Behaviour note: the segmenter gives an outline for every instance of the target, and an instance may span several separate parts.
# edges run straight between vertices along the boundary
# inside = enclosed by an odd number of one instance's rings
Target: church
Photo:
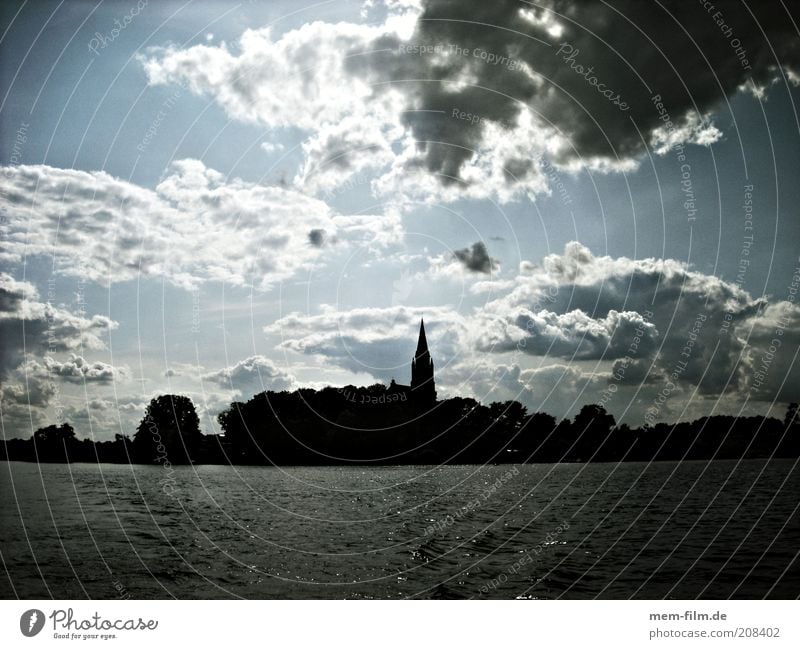
[[[415,404],[426,406],[436,403],[436,394],[434,376],[434,365],[428,348],[423,319],[421,319],[418,342],[411,366],[411,385],[403,385],[396,383],[393,378],[386,394],[399,394]]]

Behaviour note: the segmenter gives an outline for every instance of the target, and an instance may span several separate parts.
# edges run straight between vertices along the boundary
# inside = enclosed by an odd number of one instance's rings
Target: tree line
[[[325,388],[259,393],[246,402],[233,402],[218,418],[221,434],[203,435],[192,400],[182,395],[162,395],[151,400],[132,438],[118,433],[113,441],[79,440],[69,422],[40,428],[27,440],[13,439],[0,444],[0,459],[46,462],[95,462],[165,464],[207,463],[273,465],[529,463],[739,459],[800,456],[800,421],[797,403],[790,404],[783,420],[763,416],[737,417],[717,415],[675,424],[661,423],[634,428],[618,423],[601,405],[586,404],[573,419],[558,420],[546,413],[530,413],[517,401],[495,402],[485,406],[473,399],[457,397],[438,401],[434,407],[421,408],[412,401],[395,401],[382,383],[366,387]]]

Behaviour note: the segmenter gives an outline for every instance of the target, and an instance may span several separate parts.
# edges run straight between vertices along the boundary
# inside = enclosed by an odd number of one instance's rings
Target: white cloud
[[[288,372],[278,367],[272,360],[261,355],[255,355],[238,362],[232,366],[204,374],[201,379],[215,384],[232,392],[239,398],[249,399],[252,395],[268,390],[273,391],[293,390],[299,387],[294,377]]]
[[[112,177],[104,172],[87,172],[40,166],[6,167],[0,179],[0,188],[8,197],[8,237],[4,244],[4,260],[18,263],[32,255],[54,256],[59,271],[103,283],[130,280],[142,275],[163,278],[179,286],[192,287],[206,281],[222,281],[237,285],[254,284],[263,289],[312,265],[322,253],[319,247],[309,244],[309,231],[324,230],[337,242],[381,246],[399,234],[399,217],[365,216],[351,217],[334,214],[325,203],[288,189],[264,186],[226,177],[195,159],[175,162],[154,191]]]
[[[545,310],[534,311],[521,307],[510,313],[503,313],[490,307],[491,316],[485,313],[476,329],[483,331],[478,335],[477,347],[482,351],[498,352],[519,350],[526,354],[573,359],[592,359],[624,357],[632,339],[638,334],[641,338],[636,355],[651,353],[657,348],[658,330],[639,313],[610,310],[603,318],[594,318],[579,309],[560,314]]]
[[[697,398],[742,399],[799,399],[800,369],[790,365],[800,339],[793,332],[800,328],[800,306],[787,302],[770,304],[717,277],[705,275],[676,260],[614,258],[595,255],[586,247],[572,241],[561,254],[548,255],[540,266],[525,262],[515,280],[492,283],[499,297],[462,314],[449,307],[424,309],[401,306],[340,310],[325,305],[315,314],[289,314],[265,329],[267,333],[281,337],[282,350],[313,356],[351,372],[366,373],[381,380],[406,373],[416,337],[415,323],[424,314],[443,394],[510,394],[515,390],[533,403],[548,391],[546,367],[570,362],[570,380],[559,384],[558,408],[568,408],[581,390],[588,389],[584,401],[600,395],[611,380],[621,391],[638,387],[639,411],[669,382],[675,383],[675,394],[697,392]],[[781,355],[770,360],[770,373],[755,386],[752,379],[783,322]]]
[[[217,46],[198,45],[185,49],[156,49],[140,60],[151,84],[182,84],[199,94],[211,95],[233,118],[278,128],[297,127],[309,135],[303,144],[304,160],[294,181],[298,188],[311,193],[338,192],[353,175],[373,173],[373,189],[402,202],[406,199],[450,201],[467,196],[474,198],[497,197],[502,201],[547,190],[543,173],[529,161],[546,150],[547,138],[540,137],[544,130],[528,109],[518,114],[512,134],[492,123],[484,123],[485,139],[471,144],[469,152],[459,156],[463,166],[435,178],[428,173],[432,156],[440,155],[440,147],[453,143],[452,155],[465,150],[459,132],[477,130],[466,120],[451,117],[458,103],[443,97],[444,104],[433,106],[416,79],[425,79],[430,73],[426,58],[400,52],[411,33],[415,12],[400,6],[380,26],[314,22],[274,38],[270,28],[245,31],[234,50],[225,44]],[[436,136],[441,145],[421,142],[419,120],[430,110],[439,111],[440,130],[446,127],[454,137]]]
[[[285,147],[279,143],[267,142],[263,142],[260,146],[262,150],[263,150],[267,153],[274,153],[282,151]]]
[[[501,352],[524,341],[521,353],[548,354],[563,358],[621,359],[626,357],[648,359],[654,357],[653,380],[668,376],[685,361],[680,373],[681,382],[699,383],[703,392],[720,393],[729,381],[732,389],[741,388],[747,371],[740,358],[746,345],[747,327],[765,302],[753,298],[741,288],[715,277],[694,271],[678,260],[616,258],[593,255],[589,249],[574,241],[565,246],[564,253],[548,255],[540,266],[524,264],[510,292],[485,305],[480,314],[478,345],[485,350],[496,344]],[[729,335],[719,335],[726,318],[731,322]],[[688,345],[692,349],[688,357],[681,356]],[[631,352],[630,345],[635,337],[638,343]]]
[[[213,97],[233,118],[278,128],[295,126],[309,134],[303,148],[305,159],[295,181],[308,192],[331,191],[355,173],[374,173],[373,190],[394,200],[452,201],[461,198],[492,198],[503,202],[548,191],[546,175],[537,162],[546,157],[567,171],[584,166],[602,171],[634,169],[648,142],[662,155],[678,142],[709,146],[723,135],[709,118],[719,103],[751,78],[762,85],[776,79],[778,66],[786,66],[791,81],[797,78],[796,36],[783,8],[770,3],[753,11],[769,38],[753,37],[751,9],[726,4],[724,16],[746,55],[744,62],[704,7],[689,3],[658,9],[633,1],[614,9],[600,2],[569,5],[556,0],[521,9],[518,3],[433,0],[420,4],[389,3],[378,17],[375,5],[364,9],[377,17],[368,25],[313,22],[275,37],[271,28],[247,29],[234,47],[202,45],[152,50],[141,61],[151,84],[185,84],[197,93]],[[668,113],[662,115],[654,106],[653,97],[659,95]]]
[[[265,328],[266,333],[276,336],[282,341],[279,346],[287,351],[313,355],[355,373],[367,373],[387,381],[393,377],[404,383],[415,345],[420,321],[424,316],[428,340],[437,347],[439,356],[437,362],[439,367],[444,365],[449,354],[455,354],[459,348],[453,333],[458,331],[462,318],[449,307],[411,307],[400,305],[383,308],[359,308],[341,312],[329,305],[322,305],[319,313],[311,315],[293,313],[283,317]]]
[[[73,313],[66,308],[39,301],[39,293],[32,284],[16,280],[6,273],[0,273],[0,338],[4,342],[0,348],[0,377],[22,363],[26,354],[39,356],[47,352],[60,352],[81,349],[104,349],[106,332],[117,327],[117,323],[105,316],[97,315],[90,317]]]
[[[17,280],[5,273],[0,273],[0,380],[0,412],[2,416],[3,437],[26,435],[43,422],[55,399],[59,394],[58,382],[82,380],[103,382],[122,375],[123,370],[101,362],[88,362],[75,353],[70,354],[70,361],[56,362],[50,355],[61,352],[104,349],[108,331],[118,327],[116,322],[104,316],[96,315],[87,317],[81,313],[74,313],[64,306],[41,302],[37,289],[30,283]]]
[[[51,375],[70,382],[83,383],[88,382],[111,383],[127,376],[129,371],[125,368],[118,367],[99,361],[89,362],[82,357],[73,353],[67,361],[60,362],[50,357],[44,357],[44,368]]]

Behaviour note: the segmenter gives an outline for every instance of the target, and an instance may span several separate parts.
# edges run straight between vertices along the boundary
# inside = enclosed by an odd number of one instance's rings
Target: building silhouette
[[[392,380],[388,390],[389,394],[401,394],[410,401],[423,406],[433,405],[436,401],[436,396],[434,373],[434,365],[428,347],[424,325],[424,319],[421,319],[417,347],[411,363],[411,381],[410,385],[399,384]]]

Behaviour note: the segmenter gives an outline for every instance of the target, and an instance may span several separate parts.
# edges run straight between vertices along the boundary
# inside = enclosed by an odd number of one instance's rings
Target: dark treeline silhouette
[[[530,413],[517,401],[496,402],[486,406],[470,398],[450,398],[424,407],[380,384],[364,387],[304,389],[293,392],[262,392],[245,403],[235,402],[217,417],[223,434],[203,436],[192,400],[185,396],[163,395],[151,400],[133,438],[117,434],[114,441],[78,440],[69,423],[38,429],[30,440],[9,440],[0,446],[0,459],[48,462],[102,462],[158,464],[223,463],[267,465],[532,463],[737,459],[800,456],[800,424],[795,403],[790,405],[785,418],[712,416],[689,422],[632,428],[616,424],[614,417],[599,405],[585,405],[573,420],[558,421],[546,413]]]

